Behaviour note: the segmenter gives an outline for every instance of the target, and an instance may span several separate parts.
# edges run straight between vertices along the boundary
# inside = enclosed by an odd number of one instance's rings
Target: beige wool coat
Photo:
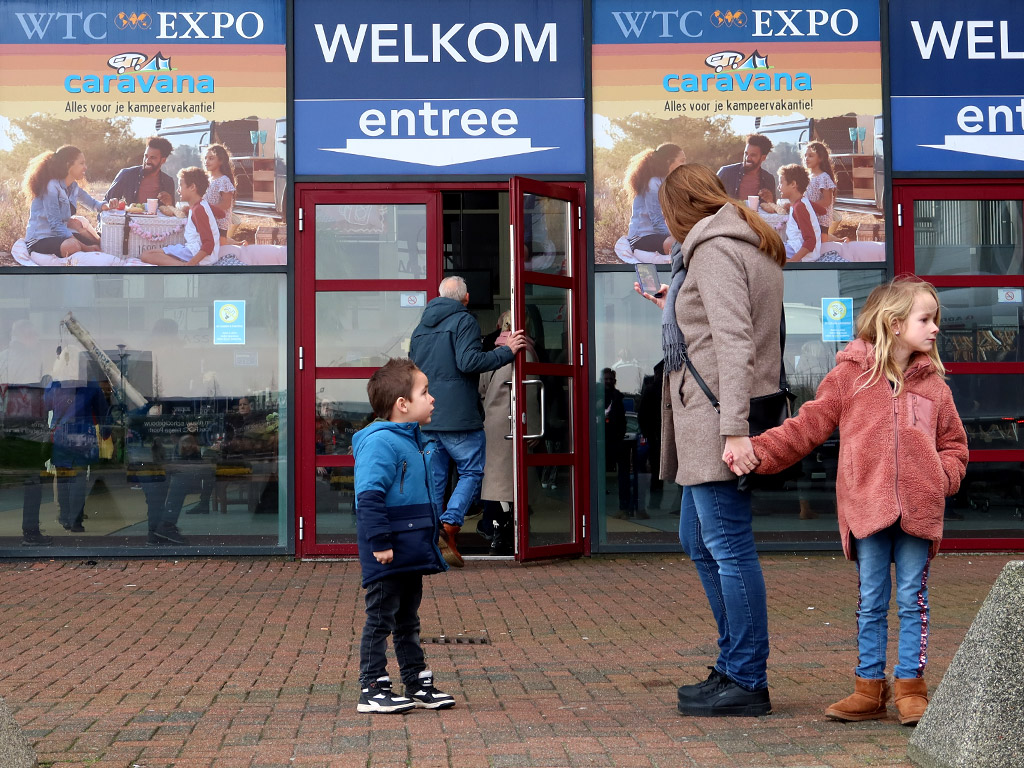
[[[674,308],[693,365],[720,402],[720,415],[686,368],[669,373],[664,380],[662,398],[662,436],[661,477],[685,486],[736,479],[721,458],[726,436],[748,435],[749,398],[771,394],[778,390],[781,356],[779,335],[783,295],[783,269],[757,248],[759,239],[733,204],[728,204],[695,225],[681,246],[684,265],[688,270]]]
[[[504,439],[511,429],[509,420],[510,388],[504,383],[512,379],[513,364],[509,363],[499,369],[482,373],[479,382],[479,392],[483,402],[486,445],[485,468],[481,488],[481,499],[487,501],[514,501],[513,455],[513,441]],[[524,391],[527,402],[527,428],[531,430],[528,434],[535,433],[540,426],[538,393],[535,387],[531,386]],[[526,362],[535,362],[536,358],[528,348],[524,353]]]

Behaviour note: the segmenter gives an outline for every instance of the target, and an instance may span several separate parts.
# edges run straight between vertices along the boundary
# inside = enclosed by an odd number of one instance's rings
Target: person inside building
[[[728,450],[742,466],[756,462],[748,433],[750,398],[778,392],[781,357],[778,334],[781,322],[785,249],[779,236],[756,212],[730,198],[720,178],[703,165],[683,165],[670,174],[662,187],[661,201],[671,233],[681,245],[674,249],[671,285],[661,285],[658,298],[633,285],[636,291],[661,308],[664,369],[661,475],[683,486],[680,514],[680,542],[695,565],[718,628],[718,657],[707,680],[678,688],[678,712],[694,716],[758,716],[772,713],[767,681],[768,635],[766,590],[753,535],[750,491],[741,491],[723,456]],[[717,408],[690,371],[692,365],[718,400]]]
[[[65,145],[55,151],[42,153],[33,158],[26,171],[23,183],[25,196],[31,200],[29,219],[25,237],[25,244],[29,252],[53,255],[65,258],[81,251],[99,251],[100,237],[85,218],[77,215],[77,206],[82,205],[98,212],[108,210],[107,204],[92,197],[84,188],[87,167],[84,153],[75,146]]]
[[[743,201],[752,196],[759,196],[763,201],[774,203],[776,198],[776,180],[762,165],[773,148],[773,144],[768,137],[757,133],[747,136],[742,162],[721,167],[717,174],[730,198]]]
[[[612,368],[604,368],[602,372],[604,399],[604,411],[606,454],[606,470],[617,474],[619,512],[616,517],[623,518],[630,517],[634,510],[631,489],[631,464],[630,447],[626,441],[627,425],[623,393],[617,387],[617,375]]]
[[[439,544],[446,561],[457,568],[465,565],[456,540],[469,507],[478,495],[485,465],[486,439],[484,430],[483,411],[478,392],[480,374],[507,365],[526,344],[526,333],[521,329],[510,333],[506,345],[487,352],[482,349],[480,327],[468,308],[469,294],[465,279],[459,276],[448,276],[438,286],[439,296],[428,303],[411,337],[409,356],[430,380],[437,403],[432,419],[423,430],[437,442],[431,466],[431,476],[437,498],[444,499],[450,463],[454,462],[458,475],[457,484],[441,515],[442,530]]]
[[[148,199],[158,199],[161,205],[175,205],[175,183],[173,178],[161,170],[173,150],[171,143],[165,138],[154,136],[147,139],[142,164],[120,169],[105,196],[105,200],[123,199],[128,203],[139,203],[146,204]]]

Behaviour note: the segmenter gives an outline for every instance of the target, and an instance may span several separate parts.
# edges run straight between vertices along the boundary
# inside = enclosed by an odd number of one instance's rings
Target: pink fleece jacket
[[[845,556],[852,558],[851,536],[861,540],[898,522],[907,534],[931,541],[930,558],[938,552],[943,530],[944,498],[956,493],[966,472],[968,453],[966,434],[947,385],[926,355],[916,354],[910,360],[901,394],[896,398],[886,378],[861,389],[874,356],[872,345],[858,338],[837,354],[837,365],[822,381],[813,400],[803,404],[798,414],[780,426],[751,439],[760,462],[757,473],[775,473],[797,462],[829,437],[838,425],[840,432],[839,466],[836,487],[839,524]]]

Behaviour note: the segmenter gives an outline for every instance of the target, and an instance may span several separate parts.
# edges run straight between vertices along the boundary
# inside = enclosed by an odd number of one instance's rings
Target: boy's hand
[[[384,564],[390,563],[393,559],[393,549],[389,549],[382,551],[374,551],[373,554],[375,558],[379,563]]]

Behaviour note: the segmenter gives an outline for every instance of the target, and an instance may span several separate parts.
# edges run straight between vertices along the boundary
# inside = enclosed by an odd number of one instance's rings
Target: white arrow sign
[[[919,145],[925,147],[1020,161],[1024,161],[1024,135],[945,135],[944,144],[936,145]]]
[[[532,147],[530,138],[485,138],[425,139],[349,139],[346,146],[338,148],[324,147],[319,148],[326,151],[439,167],[461,164],[476,161],[551,150],[559,147]]]

